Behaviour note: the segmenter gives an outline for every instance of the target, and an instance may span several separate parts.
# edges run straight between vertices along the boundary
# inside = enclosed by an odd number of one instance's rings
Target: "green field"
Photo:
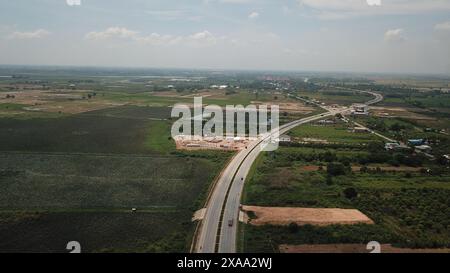
[[[153,106],[158,107],[171,106],[178,103],[192,104],[194,101],[195,92],[189,93],[174,93],[173,96],[164,96],[158,95],[158,92],[148,93],[150,92],[143,92],[139,93],[131,92],[109,91],[103,93],[102,99],[108,99],[118,103],[122,103]],[[216,95],[212,90],[212,96],[205,96],[203,99],[203,103],[213,105],[225,106],[228,105],[249,105],[253,101],[274,101],[274,95],[267,93],[256,94],[248,90],[240,90],[222,96],[218,90]],[[279,95],[279,100],[285,99],[284,96]],[[185,96],[189,94],[189,98]],[[198,96],[202,96],[200,93]],[[207,91],[208,89],[202,90]]]
[[[167,132],[160,131],[170,127],[170,120],[154,120],[155,116],[159,119],[168,117],[160,108],[156,108],[155,112],[150,108],[130,106],[125,110],[121,108],[96,111],[77,115],[67,116],[55,119],[41,118],[20,119],[0,118],[0,151],[55,152],[113,153],[124,153],[128,154],[143,153],[150,154],[159,149],[148,142],[149,135],[153,136],[153,141],[164,145],[167,149],[162,152],[167,153],[173,151],[174,146],[167,136]]]
[[[84,252],[188,252],[195,224],[190,221],[194,211],[202,207],[211,183],[231,154],[223,152],[176,152],[170,132],[167,107],[147,107],[125,106],[52,119],[44,118],[16,119],[9,117],[0,119],[0,179],[0,252],[66,252],[65,245],[69,241],[80,241]],[[137,213],[131,213],[132,208],[138,208]]]
[[[67,253],[66,246],[69,241],[77,241],[81,244],[82,252],[184,252],[188,249],[194,226],[189,220],[190,215],[183,211],[161,210],[132,213],[131,212],[97,211],[29,212],[0,212],[0,252],[38,252]]]
[[[356,121],[361,123],[370,128],[384,135],[406,143],[410,139],[425,139],[431,141],[433,145],[434,154],[437,156],[444,154],[450,153],[450,136],[447,134],[441,133],[439,127],[433,127],[437,123],[433,121],[427,121],[419,122],[412,120],[401,118],[391,118],[367,117],[365,118],[357,118]],[[437,122],[441,125],[447,122],[444,117]]]
[[[366,162],[373,166],[392,163],[392,155],[382,151],[376,152],[375,144],[355,146],[375,139],[354,138],[345,131],[341,131],[340,125],[325,127],[306,125],[296,129],[290,134],[302,137],[318,137],[342,144],[324,145],[317,147],[309,147],[305,145],[283,146],[275,152],[263,153],[252,168],[246,184],[242,203],[247,205],[293,207],[334,208],[357,208],[375,221],[375,225],[337,226],[319,227],[303,226],[293,230],[288,227],[241,225],[239,235],[241,252],[277,252],[279,244],[303,244],[366,243],[373,240],[402,247],[423,248],[450,247],[450,173],[433,162],[414,163],[431,169],[433,173],[400,171],[393,172],[380,170],[368,171],[351,171],[349,165],[362,165],[361,162]],[[340,164],[343,168],[342,174],[331,173],[327,171],[328,164]],[[323,170],[315,171],[305,170],[309,166],[323,166]],[[349,197],[346,193],[349,188],[357,192],[357,197]]]
[[[354,103],[363,103],[372,99],[372,95],[364,94],[355,91],[333,90],[322,90],[320,91],[315,91],[309,92],[305,91],[301,91],[297,93],[298,95],[306,98],[318,100],[327,104],[331,104],[350,105]]]
[[[313,138],[327,141],[331,143],[365,143],[378,140],[377,137],[369,133],[353,133],[351,128],[346,124],[340,124],[336,126],[314,125],[306,124],[306,125],[298,127],[292,130],[289,135],[296,138]]]
[[[165,207],[185,208],[194,209],[193,205],[208,186],[214,175],[221,167],[213,161],[201,158],[183,158],[175,156],[160,157],[156,156],[98,155],[88,155],[5,153],[1,153],[0,160],[2,173],[0,179],[2,186],[0,190],[0,208],[8,209],[71,208],[125,208],[138,207],[142,208]]]

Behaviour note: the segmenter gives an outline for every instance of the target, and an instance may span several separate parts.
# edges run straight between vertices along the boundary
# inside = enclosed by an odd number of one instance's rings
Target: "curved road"
[[[252,165],[262,150],[263,145],[267,140],[271,138],[274,132],[272,132],[247,146],[247,149],[240,151],[230,162],[219,177],[210,197],[207,204],[206,211],[196,238],[194,252],[201,253],[212,253],[216,252],[225,253],[236,253],[236,239],[240,202],[245,180]],[[280,135],[285,133],[300,125],[307,123],[340,113],[344,114],[350,110],[348,108],[336,109],[328,109],[320,106],[328,111],[325,113],[305,118],[280,126],[279,131]],[[380,94],[367,91],[355,90],[373,95],[376,98],[365,104],[374,104],[384,100]],[[229,220],[233,221],[233,225],[229,226]]]

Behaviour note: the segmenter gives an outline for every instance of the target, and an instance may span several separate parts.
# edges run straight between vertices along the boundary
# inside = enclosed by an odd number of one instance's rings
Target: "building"
[[[279,137],[279,141],[282,142],[291,142],[291,137],[287,135],[282,135]]]
[[[330,119],[325,119],[327,120],[320,120],[316,123],[322,125],[334,124],[336,123],[335,121]]]
[[[414,146],[419,146],[424,144],[424,139],[409,139],[408,142],[409,145]]]
[[[443,155],[442,157],[444,161],[442,162],[445,164],[450,164],[450,154],[445,154],[447,155]]]
[[[353,133],[367,133],[370,131],[366,128],[362,127],[354,127],[353,129]]]
[[[186,147],[191,148],[199,148],[202,146],[200,144],[194,143],[190,143],[186,145]]]
[[[432,148],[428,145],[420,145],[415,147],[416,151],[425,152],[423,153],[428,153],[432,152]]]
[[[393,143],[386,143],[385,145],[385,149],[389,151],[390,150],[394,150],[399,148],[400,146],[400,144],[395,142]]]
[[[397,142],[389,142],[391,143],[386,143],[385,146],[385,150],[390,151],[404,149],[406,150],[411,148],[403,144],[401,144]]]
[[[353,111],[352,109],[352,114],[355,115],[368,115],[369,113],[369,109],[368,105],[364,104],[354,104],[353,106],[352,104]]]

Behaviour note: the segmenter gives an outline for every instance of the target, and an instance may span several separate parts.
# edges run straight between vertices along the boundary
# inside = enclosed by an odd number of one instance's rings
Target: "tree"
[[[384,144],[381,142],[370,142],[367,147],[368,147],[369,152],[374,153],[382,151],[384,151]]]
[[[398,132],[406,128],[405,127],[405,126],[402,125],[398,123],[395,123],[390,126],[390,130],[393,131]]]
[[[337,158],[336,154],[333,153],[329,151],[326,151],[323,155],[323,157],[322,155],[324,161],[329,162],[335,161]]]
[[[293,222],[291,222],[288,226],[289,231],[292,233],[297,233],[299,231],[299,227],[297,223]]]
[[[331,175],[327,175],[326,180],[326,184],[328,185],[332,185],[333,183],[333,179]]]
[[[358,193],[355,188],[346,188],[343,193],[344,193],[344,196],[348,199],[353,199],[357,197],[358,195]]]
[[[327,166],[327,171],[328,175],[333,176],[345,175],[346,173],[347,168],[341,163],[337,162],[333,162],[335,163],[329,163]]]
[[[446,158],[446,157],[442,155],[443,156],[439,156],[437,162],[441,165],[448,165],[450,161],[450,160]]]
[[[368,167],[365,165],[361,167],[360,170],[361,173],[365,173],[368,172]]]

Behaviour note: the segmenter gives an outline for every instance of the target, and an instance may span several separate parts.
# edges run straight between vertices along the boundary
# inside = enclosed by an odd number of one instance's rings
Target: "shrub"
[[[297,233],[299,230],[299,226],[296,224],[298,223],[292,222],[288,225],[289,232],[292,233]]]
[[[334,176],[345,175],[347,171],[347,169],[344,165],[344,164],[337,162],[333,162],[335,163],[329,163],[327,166],[327,172],[329,176]]]
[[[345,197],[348,199],[353,199],[357,197],[358,195],[358,193],[355,188],[346,188],[343,192]]]

